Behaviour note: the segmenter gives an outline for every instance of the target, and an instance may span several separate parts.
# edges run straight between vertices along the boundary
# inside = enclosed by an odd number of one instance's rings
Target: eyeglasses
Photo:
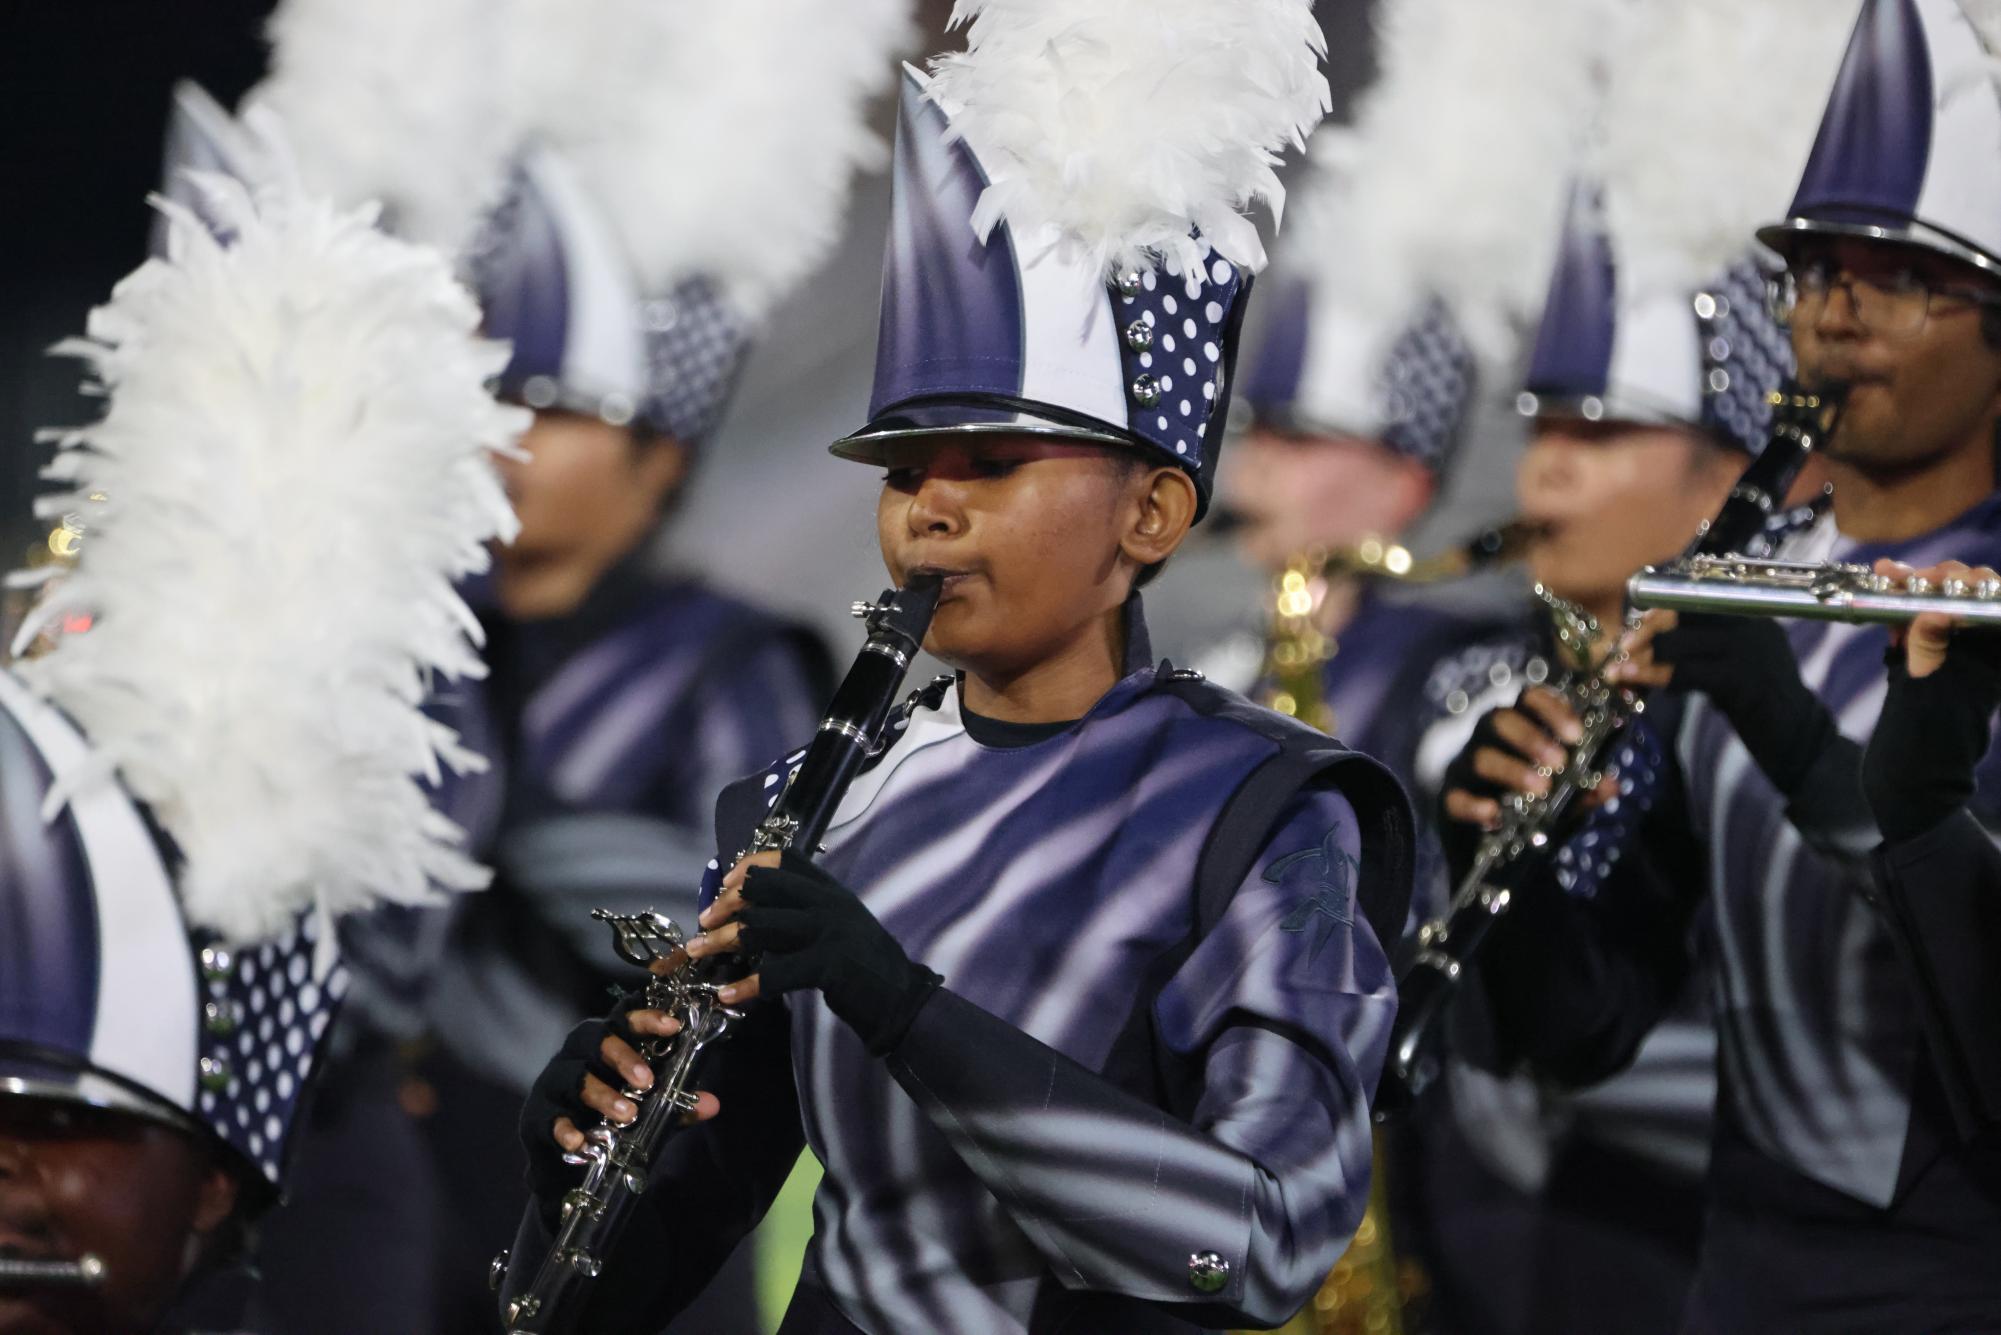
[[[1968,305],[2001,307],[2001,293],[1969,284],[1934,281],[1910,267],[1890,269],[1859,275],[1827,259],[1797,264],[1767,281],[1770,312],[1781,325],[1817,324],[1825,314],[1831,293],[1838,288],[1846,291],[1855,320],[1870,334],[1895,340],[1915,338],[1924,330],[1934,309]]]

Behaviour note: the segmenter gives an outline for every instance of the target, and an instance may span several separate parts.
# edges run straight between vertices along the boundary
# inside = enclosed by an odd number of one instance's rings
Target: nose
[[[1517,494],[1521,510],[1532,513],[1560,499],[1577,485],[1580,445],[1557,432],[1538,431],[1531,439],[1517,474]]]
[[[940,476],[936,470],[928,472],[913,494],[906,512],[907,528],[913,537],[932,538],[948,538],[963,533],[965,526],[963,489],[955,480]]]

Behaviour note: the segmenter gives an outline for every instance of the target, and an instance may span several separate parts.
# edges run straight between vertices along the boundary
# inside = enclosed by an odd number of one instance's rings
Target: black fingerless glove
[[[564,1194],[580,1180],[582,1169],[564,1162],[562,1147],[556,1143],[551,1129],[558,1118],[567,1117],[582,1131],[601,1121],[601,1115],[584,1103],[582,1093],[585,1076],[592,1073],[614,1089],[623,1089],[627,1081],[601,1059],[601,1045],[606,1036],[615,1033],[636,1048],[642,1040],[631,1031],[626,1016],[646,1006],[645,991],[636,989],[623,995],[608,1015],[581,1023],[570,1031],[560,1049],[532,1084],[523,1105],[518,1132],[527,1155],[527,1182],[545,1221],[553,1224]]]
[[[1683,612],[1675,629],[1661,633],[1654,642],[1655,661],[1674,666],[1672,690],[1702,692],[1724,714],[1760,769],[1783,795],[1795,797],[1817,760],[1840,733],[1831,714],[1800,678],[1797,662],[1783,629],[1770,619]]]
[[[1474,824],[1457,820],[1446,814],[1443,805],[1444,795],[1458,789],[1476,796],[1505,801],[1509,793],[1505,787],[1479,774],[1474,767],[1474,757],[1482,749],[1491,748],[1524,760],[1517,749],[1499,734],[1494,721],[1503,710],[1495,708],[1478,721],[1467,743],[1448,765],[1439,791],[1438,822],[1439,835],[1451,878],[1456,883],[1470,866],[1479,842],[1485,832]],[[1518,710],[1526,719],[1537,721],[1525,710]]]
[[[1887,698],[1865,754],[1862,775],[1865,796],[1885,842],[1911,839],[1935,827],[1967,802],[1975,791],[1974,769],[1989,748],[1991,718],[2001,699],[2001,635],[1963,631],[1955,635],[1943,665],[1925,678],[1911,679],[1900,652],[1892,660]]]
[[[819,990],[831,1010],[860,1036],[872,1055],[883,1056],[897,1048],[921,1008],[941,982],[940,976],[912,960],[860,900],[830,875],[792,852],[785,852],[779,868],[752,867],[743,886],[744,907],[738,912],[743,950],[762,956],[755,969],[760,977],[760,995],[773,996],[805,989]]]

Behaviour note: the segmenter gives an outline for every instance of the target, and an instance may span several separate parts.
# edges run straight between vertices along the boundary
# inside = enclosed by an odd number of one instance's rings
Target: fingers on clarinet
[[[761,994],[761,975],[754,974],[735,983],[719,988],[718,998],[726,1005],[737,1005],[757,999]]]
[[[1521,706],[1531,713],[1555,735],[1566,743],[1574,744],[1582,740],[1582,726],[1575,713],[1561,697],[1546,688],[1535,687],[1523,692],[1521,699]]]
[[[568,1117],[559,1117],[552,1125],[552,1138],[557,1145],[564,1150],[574,1153],[583,1150],[585,1143],[585,1138]]]
[[[741,933],[741,923],[727,922],[721,926],[704,933],[688,943],[687,950],[690,958],[703,958],[736,951]]]
[[[601,1042],[599,1055],[603,1062],[620,1076],[639,1088],[649,1087],[652,1082],[652,1073],[646,1062],[632,1046],[616,1034],[610,1034]]]
[[[648,1037],[670,1037],[678,1033],[682,1027],[679,1021],[659,1011],[649,1009],[630,1012],[626,1017],[628,1025],[636,1035]]]
[[[1567,762],[1567,753],[1530,716],[1514,710],[1502,710],[1494,715],[1494,733],[1521,755],[1555,771],[1560,771]]]
[[[720,1113],[720,1103],[715,1095],[706,1091],[701,1091],[697,1094],[695,1107],[683,1115],[681,1122],[685,1126],[708,1120]]]
[[[1497,829],[1501,818],[1499,804],[1492,799],[1477,796],[1464,790],[1457,789],[1447,792],[1444,801],[1445,813],[1455,821],[1474,825],[1487,830]]]
[[[595,1075],[586,1075],[583,1087],[583,1100],[586,1105],[601,1114],[608,1120],[618,1124],[630,1123],[637,1114],[637,1107],[617,1091],[613,1090]]]
[[[1550,790],[1550,778],[1526,761],[1495,748],[1481,748],[1473,756],[1473,770],[1476,775],[1513,791],[1544,794]]]

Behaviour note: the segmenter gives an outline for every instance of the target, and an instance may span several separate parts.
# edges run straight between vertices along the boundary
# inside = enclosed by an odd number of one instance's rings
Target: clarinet
[[[494,1260],[489,1276],[502,1295],[503,1328],[514,1335],[562,1335],[577,1330],[593,1284],[613,1251],[631,1210],[646,1190],[661,1149],[696,1106],[700,1059],[742,1013],[720,1004],[718,989],[752,971],[744,961],[722,957],[693,961],[675,957],[686,939],[675,922],[651,910],[629,916],[597,910],[591,915],[611,928],[619,957],[641,968],[667,961],[646,983],[646,1006],[678,1020],[682,1029],[671,1038],[646,1040],[639,1050],[655,1076],[649,1088],[620,1091],[639,1111],[623,1127],[603,1122],[586,1134],[586,1146],[565,1160],[586,1169],[583,1181],[563,1198],[558,1229],[549,1250],[528,1270],[503,1252]],[[879,748],[899,691],[931,622],[942,589],[938,577],[926,577],[885,593],[878,604],[856,603],[852,611],[868,625],[867,641],[833,697],[829,712],[740,857],[768,851],[814,852],[853,780]],[[518,1272],[533,1276],[517,1293],[506,1281]]]
[[[1427,1088],[1440,1071],[1439,1030],[1465,973],[1526,875],[1550,851],[1560,822],[1579,800],[1602,780],[1606,761],[1627,725],[1645,709],[1639,693],[1606,681],[1605,672],[1619,656],[1615,650],[1598,651],[1599,627],[1593,618],[1538,586],[1536,593],[1553,613],[1560,647],[1574,666],[1550,684],[1579,717],[1582,733],[1545,794],[1514,794],[1504,801],[1499,827],[1483,836],[1467,874],[1458,882],[1446,913],[1420,927],[1415,951],[1399,974],[1399,1003],[1377,1106],[1380,1114],[1400,1111]],[[1813,451],[1836,427],[1844,393],[1839,387],[1811,389],[1790,383],[1769,396],[1774,416],[1768,445],[1739,478],[1718,514],[1699,531],[1683,559],[1732,553],[1756,538],[1784,504],[1786,494]]]

